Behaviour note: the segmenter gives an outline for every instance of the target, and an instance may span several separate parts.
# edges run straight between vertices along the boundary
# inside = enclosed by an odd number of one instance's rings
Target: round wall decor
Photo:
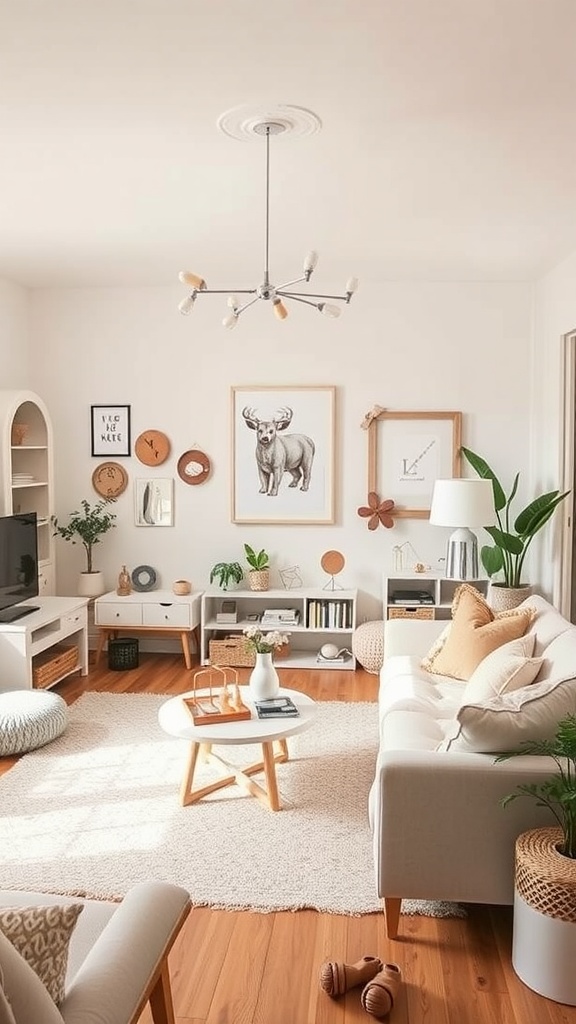
[[[146,565],[142,565],[137,567],[132,571],[131,578],[134,589],[139,592],[146,592],[154,589],[157,579],[156,571],[150,566]]]
[[[144,464],[148,466],[154,466],[162,464],[166,459],[170,452],[170,442],[166,434],[157,430],[150,429],[145,431],[139,435],[135,442],[134,448],[134,452],[138,459]]]
[[[207,455],[199,449],[192,449],[182,454],[178,461],[177,467],[177,471],[180,477],[185,483],[195,485],[203,483],[208,478],[211,468],[211,464]]]
[[[97,493],[102,497],[112,499],[116,498],[125,491],[128,484],[128,475],[123,466],[115,462],[105,462],[96,467],[92,475],[92,484]]]

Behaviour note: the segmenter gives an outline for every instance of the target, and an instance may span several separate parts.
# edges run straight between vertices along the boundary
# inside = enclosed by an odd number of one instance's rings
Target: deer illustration
[[[255,408],[245,407],[241,413],[248,427],[257,432],[257,438],[255,455],[261,485],[259,493],[276,496],[284,473],[288,472],[293,476],[289,486],[293,488],[299,485],[302,492],[309,489],[315,446],[311,438],[302,434],[294,434],[280,435],[291,423],[293,412],[289,407],[281,408],[272,420],[262,420],[257,417]]]

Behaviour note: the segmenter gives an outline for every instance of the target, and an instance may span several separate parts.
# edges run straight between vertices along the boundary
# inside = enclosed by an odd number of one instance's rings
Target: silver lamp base
[[[458,528],[451,535],[448,541],[446,557],[446,567],[445,576],[449,579],[465,581],[466,580],[479,579],[478,548],[476,535],[468,528]]]

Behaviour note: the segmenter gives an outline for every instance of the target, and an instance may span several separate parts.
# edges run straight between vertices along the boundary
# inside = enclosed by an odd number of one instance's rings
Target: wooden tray
[[[207,724],[220,724],[248,720],[252,719],[252,714],[249,708],[242,703],[238,683],[238,673],[231,667],[210,666],[212,667],[195,672],[193,679],[193,697],[182,697],[184,703],[196,726]],[[198,685],[197,681],[203,676],[207,676],[207,686],[200,685],[201,689],[208,689],[208,694],[197,694]],[[231,681],[229,675],[234,677]]]

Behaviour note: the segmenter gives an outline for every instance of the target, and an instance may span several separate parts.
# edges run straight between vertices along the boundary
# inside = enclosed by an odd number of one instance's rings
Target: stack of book
[[[294,608],[280,608],[276,609],[265,609],[261,617],[261,624],[266,627],[276,629],[286,628],[285,627],[298,625],[300,614],[298,609]]]
[[[267,700],[255,701],[255,705],[259,718],[265,719],[270,718],[295,717],[299,717],[299,711],[290,697],[284,696],[273,698]]]

